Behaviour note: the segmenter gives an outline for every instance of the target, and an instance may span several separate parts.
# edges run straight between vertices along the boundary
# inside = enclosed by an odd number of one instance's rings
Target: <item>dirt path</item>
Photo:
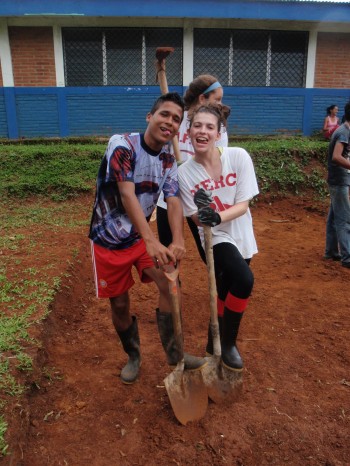
[[[107,300],[98,301],[94,295],[88,242],[82,238],[80,255],[70,278],[64,283],[45,327],[45,337],[41,360],[47,376],[33,384],[28,406],[29,430],[27,437],[20,439],[18,447],[4,464],[20,466],[49,466],[182,465],[307,465],[342,466],[350,464],[350,452],[349,295],[350,271],[341,267],[339,263],[323,261],[325,217],[316,212],[306,210],[301,200],[260,205],[252,210],[260,253],[251,261],[255,277],[255,288],[239,334],[239,347],[245,362],[243,394],[232,406],[221,406],[210,402],[205,419],[185,427],[178,424],[171,409],[162,380],[169,372],[159,340],[155,318],[156,292],[153,286],[136,285],[132,292],[133,309],[138,317],[143,355],[141,379],[131,387],[120,383],[119,373],[126,359],[112,327]],[[188,257],[181,271],[184,299],[185,349],[199,355],[205,348],[209,303],[205,268],[199,260],[191,238],[187,233]]]

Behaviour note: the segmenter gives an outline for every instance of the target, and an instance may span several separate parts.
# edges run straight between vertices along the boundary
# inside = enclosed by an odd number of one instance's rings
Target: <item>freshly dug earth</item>
[[[311,201],[295,198],[271,203],[258,202],[252,211],[259,250],[251,264],[255,277],[254,290],[240,329],[238,345],[245,363],[243,389],[240,398],[232,405],[210,404],[203,420],[183,426],[174,417],[162,380],[170,371],[158,337],[155,313],[157,293],[154,285],[142,285],[137,278],[131,293],[132,308],[139,321],[143,360],[139,382],[129,386],[121,384],[119,375],[126,358],[112,326],[108,301],[95,299],[88,240],[82,235],[77,242],[80,252],[56,299],[42,330],[43,349],[38,353],[37,364],[46,376],[34,380],[28,399],[13,409],[13,416],[22,419],[22,429],[9,428],[10,454],[0,463],[19,466],[49,466],[182,465],[307,465],[342,466],[350,464],[349,295],[350,271],[336,262],[322,260],[327,206],[313,209]],[[199,355],[204,353],[209,315],[209,299],[206,269],[199,259],[191,235],[186,228],[187,259],[182,263],[181,278],[184,301],[183,314],[186,351]],[[67,244],[63,236],[60,245]]]

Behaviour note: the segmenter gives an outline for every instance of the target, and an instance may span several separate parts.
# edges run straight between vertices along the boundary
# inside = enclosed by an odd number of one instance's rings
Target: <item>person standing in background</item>
[[[332,106],[327,107],[326,112],[327,110],[327,115],[325,118],[323,128],[323,134],[326,140],[330,140],[331,137],[333,133],[339,126],[339,119],[337,116],[338,110],[338,106],[334,105],[330,105]]]
[[[328,182],[331,202],[328,215],[326,229],[326,234],[325,259],[341,260],[343,267],[350,268],[350,202],[349,197],[350,173],[350,102],[345,105],[345,121],[332,135],[328,150]]]

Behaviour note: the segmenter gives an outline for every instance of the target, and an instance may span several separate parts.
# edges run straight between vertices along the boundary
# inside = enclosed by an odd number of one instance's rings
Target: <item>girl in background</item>
[[[330,105],[332,106],[327,107],[326,112],[327,110],[327,116],[325,117],[323,129],[323,133],[326,140],[330,139],[333,133],[339,126],[339,119],[337,116],[338,110],[338,106],[334,105]]]
[[[188,133],[190,119],[194,108],[200,104],[211,103],[216,103],[221,104],[223,96],[223,89],[217,78],[211,75],[200,75],[191,82],[185,94],[184,98],[185,108],[184,117],[180,127],[178,136],[181,159],[180,164],[194,156],[194,151],[191,140]],[[172,237],[167,215],[167,205],[162,194],[158,200],[156,216],[159,240],[163,245],[168,246],[172,241]],[[198,252],[205,263],[205,255],[198,233],[198,229],[191,219],[187,217],[187,222],[197,245]],[[216,144],[223,147],[228,147],[228,137],[225,124],[222,124],[220,130],[220,136]],[[226,119],[229,115],[229,107],[223,106],[226,111]]]

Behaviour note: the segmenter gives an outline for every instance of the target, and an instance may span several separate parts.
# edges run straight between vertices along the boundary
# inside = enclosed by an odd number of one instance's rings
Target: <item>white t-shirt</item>
[[[253,163],[250,156],[244,149],[227,147],[222,149],[221,161],[222,165],[222,174],[219,181],[214,181],[208,174],[202,165],[190,159],[179,167],[178,174],[180,189],[180,194],[185,216],[192,216],[198,210],[193,200],[194,193],[200,188],[211,191],[214,203],[210,205],[218,212],[225,210],[238,203],[250,200],[259,193]],[[234,244],[246,260],[258,252],[253,230],[251,213],[249,209],[245,214],[229,222],[223,222],[212,229],[213,245],[225,242]],[[204,248],[203,227],[198,227],[202,243]]]
[[[181,161],[182,163],[188,160],[189,158],[194,156],[194,151],[190,137],[188,133],[189,125],[190,121],[188,118],[188,113],[186,110],[184,113],[184,117],[180,126],[178,135],[180,155],[181,155]],[[216,142],[216,146],[224,147],[228,147],[228,135],[225,127],[223,125],[220,132],[220,139]],[[160,194],[157,205],[162,208],[167,209],[167,204],[164,198],[163,192]]]

